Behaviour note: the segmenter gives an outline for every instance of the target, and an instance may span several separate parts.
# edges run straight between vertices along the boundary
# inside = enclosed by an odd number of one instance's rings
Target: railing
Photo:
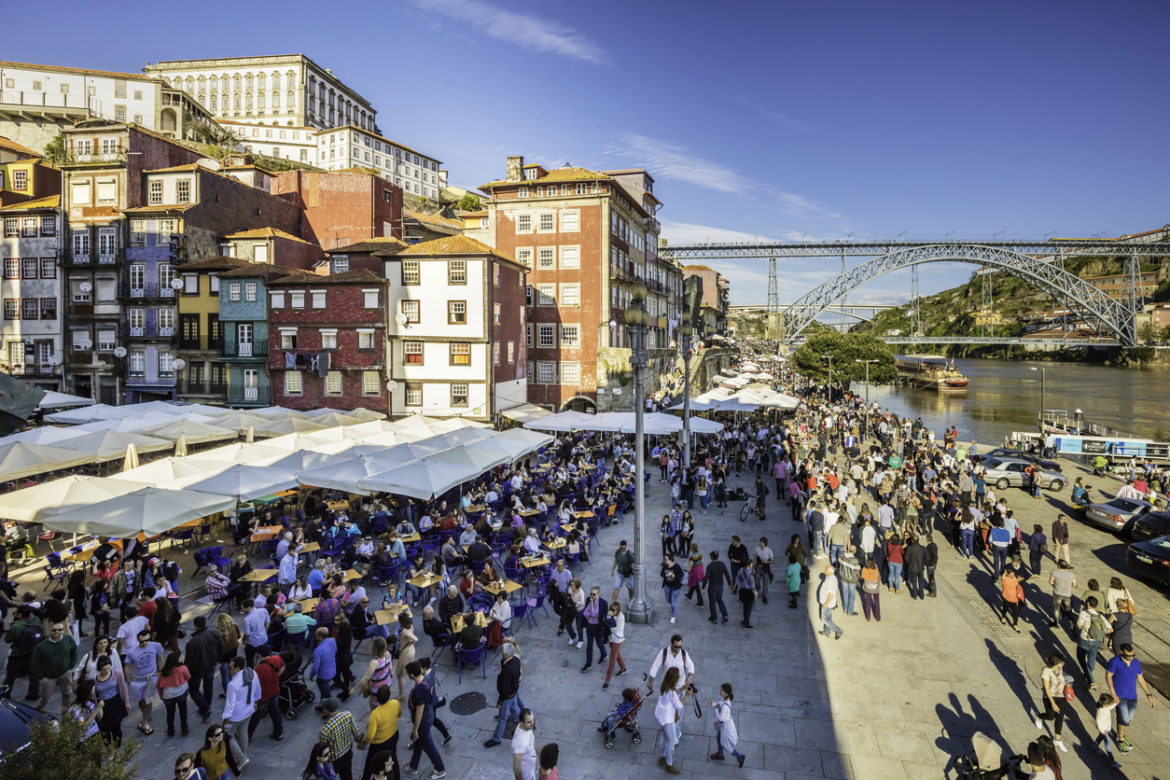
[[[129,298],[146,298],[146,289],[142,288],[131,287],[129,290]]]
[[[243,399],[246,401],[254,401],[258,400],[259,393],[258,392],[258,387],[249,387],[247,386],[243,388]]]
[[[114,253],[99,253],[98,258],[99,264],[115,264],[117,255]],[[88,254],[85,260],[85,262],[88,262]]]
[[[166,337],[173,337],[175,332],[174,326],[159,326],[158,329],[159,336]]]
[[[241,342],[237,344],[237,355],[240,357],[253,357],[253,342]]]
[[[91,254],[88,251],[86,252],[73,252],[72,254],[73,262],[79,264],[86,264],[90,263]]]
[[[267,357],[267,345],[263,342],[245,342],[243,343],[229,343],[224,345],[222,352],[223,357],[236,358],[246,358]]]
[[[128,335],[132,337],[140,337],[145,336],[145,327],[133,326],[128,326]]]

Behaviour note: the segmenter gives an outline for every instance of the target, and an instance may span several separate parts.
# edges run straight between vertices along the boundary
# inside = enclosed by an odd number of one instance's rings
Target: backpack
[[[14,655],[27,655],[32,653],[35,648],[45,637],[44,626],[39,623],[28,623],[19,636],[15,644]]]
[[[666,663],[668,650],[670,648],[663,648],[662,653],[662,657],[660,665],[664,667]],[[686,664],[687,658],[687,654],[685,648],[680,648],[682,657],[682,661],[684,669]]]
[[[1102,642],[1106,635],[1106,625],[1099,613],[1093,613],[1090,617],[1090,625],[1088,630],[1088,634],[1091,641],[1098,643]]]

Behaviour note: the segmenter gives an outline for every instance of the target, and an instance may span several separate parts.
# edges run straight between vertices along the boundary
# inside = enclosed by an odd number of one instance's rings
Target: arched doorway
[[[592,414],[597,412],[597,405],[595,401],[587,396],[579,395],[570,399],[563,404],[560,411],[573,411]]]

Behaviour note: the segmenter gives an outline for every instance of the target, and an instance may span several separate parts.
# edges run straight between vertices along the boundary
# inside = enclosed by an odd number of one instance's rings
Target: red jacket
[[[278,695],[280,684],[280,677],[285,665],[279,654],[274,654],[259,661],[254,669],[260,681],[261,695],[259,701],[264,702]]]

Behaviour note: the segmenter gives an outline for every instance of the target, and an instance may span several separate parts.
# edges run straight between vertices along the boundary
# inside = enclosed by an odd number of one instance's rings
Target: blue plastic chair
[[[453,646],[457,663],[457,674],[459,683],[461,684],[461,673],[464,665],[472,665],[478,663],[481,667],[482,678],[486,680],[486,666],[485,662],[486,654],[486,635],[477,648],[470,650],[465,649],[457,643]]]

